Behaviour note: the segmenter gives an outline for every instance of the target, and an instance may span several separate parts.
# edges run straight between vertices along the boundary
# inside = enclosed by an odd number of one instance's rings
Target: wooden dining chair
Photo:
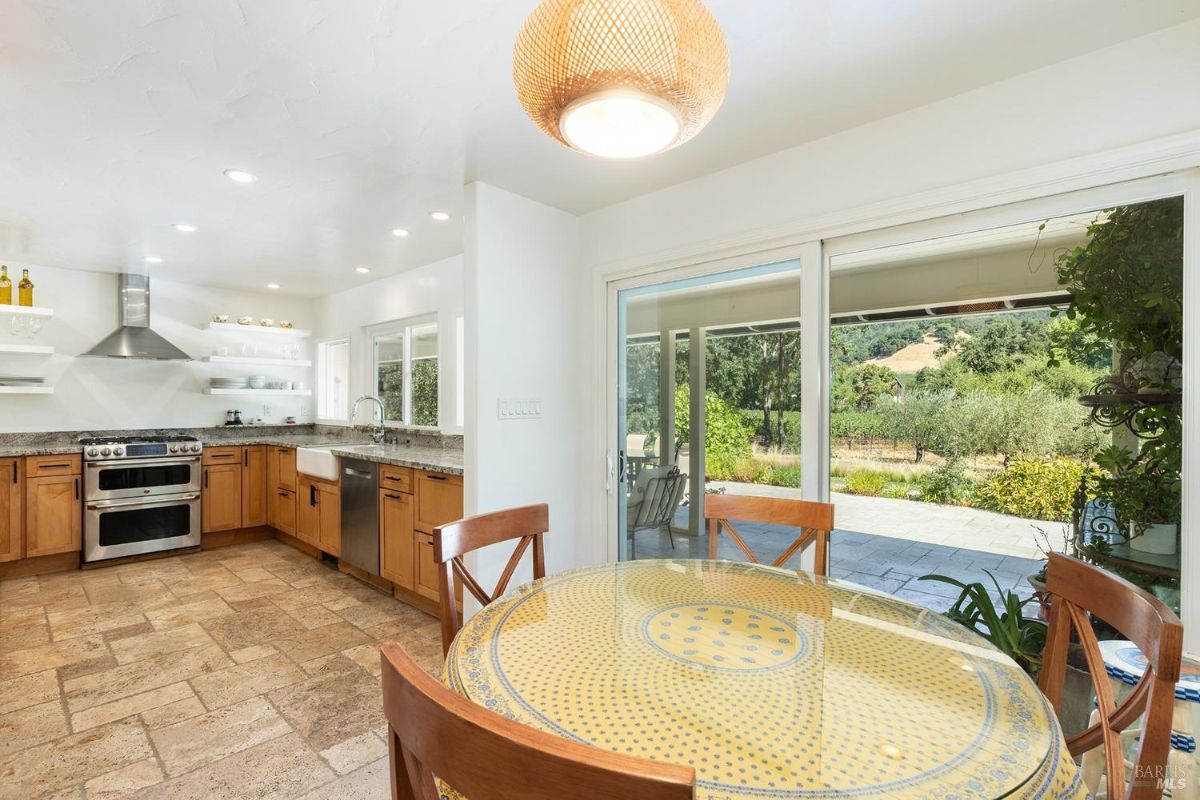
[[[460,626],[460,613],[454,588],[455,576],[484,607],[504,593],[522,557],[531,544],[533,548],[533,579],[545,577],[543,536],[548,530],[548,505],[540,504],[508,509],[474,516],[436,527],[433,533],[434,558],[438,567],[443,649],[447,652]],[[489,594],[466,569],[461,557],[466,553],[498,543],[520,539],[493,591]]]
[[[1102,747],[1108,799],[1148,800],[1161,797],[1170,745],[1175,685],[1180,677],[1183,629],[1177,615],[1151,594],[1105,570],[1064,555],[1050,553],[1046,577],[1050,606],[1047,637],[1039,678],[1039,686],[1057,713],[1061,703],[1072,630],[1079,639],[1096,695],[1097,708],[1092,725],[1066,740],[1072,757]],[[1148,661],[1141,680],[1123,702],[1116,704],[1089,614],[1101,619],[1135,644]],[[1120,734],[1143,716],[1136,755],[1131,766],[1133,778],[1126,789],[1126,766]]]
[[[736,495],[713,495],[704,496],[704,512],[709,531],[709,558],[716,560],[721,529],[725,530],[751,563],[762,563],[730,521],[761,523],[799,528],[802,532],[770,565],[781,567],[798,552],[811,544],[815,545],[815,573],[825,577],[828,573],[828,557],[829,535],[834,523],[834,508],[832,504],[791,499]]]
[[[560,800],[564,798],[621,798],[625,800],[693,800],[694,770],[690,767],[673,765],[589,746],[519,724],[458,695],[421,669],[397,643],[382,645],[383,704],[388,724],[392,800],[438,800],[440,795],[434,776],[458,795],[469,800]]]

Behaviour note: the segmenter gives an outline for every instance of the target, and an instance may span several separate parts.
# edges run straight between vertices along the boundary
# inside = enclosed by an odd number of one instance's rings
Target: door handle
[[[204,471],[204,487],[205,489],[209,488],[209,470],[206,468]]]
[[[318,505],[317,496],[317,491],[315,485],[310,485],[310,506],[314,506]]]
[[[77,476],[74,480],[74,488],[75,500],[80,500],[80,481]]]
[[[243,466],[248,466],[248,452],[249,452],[248,448],[243,448]]]
[[[389,499],[398,500],[402,500],[402,495],[394,494],[385,494],[385,498]]]
[[[447,479],[444,475],[435,475],[427,474],[426,478],[430,480],[443,481]]]
[[[12,463],[12,481],[14,484],[18,483],[18,462],[14,459]]]
[[[41,464],[40,467],[48,469],[51,468],[68,468],[72,465],[69,463],[51,463],[47,464]]]

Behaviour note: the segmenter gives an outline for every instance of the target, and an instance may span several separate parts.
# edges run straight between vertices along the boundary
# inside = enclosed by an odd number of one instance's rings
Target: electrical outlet
[[[504,420],[523,419],[537,419],[543,417],[544,407],[543,401],[536,399],[506,398],[499,398],[497,406],[498,419]]]

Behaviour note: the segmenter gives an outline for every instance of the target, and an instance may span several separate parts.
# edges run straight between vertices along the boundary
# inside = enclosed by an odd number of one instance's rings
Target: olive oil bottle
[[[7,273],[7,265],[0,265],[0,305],[11,305],[13,301],[12,292],[12,282]]]
[[[18,285],[19,305],[33,307],[33,293],[34,285],[30,279],[28,269],[23,269],[22,277]]]

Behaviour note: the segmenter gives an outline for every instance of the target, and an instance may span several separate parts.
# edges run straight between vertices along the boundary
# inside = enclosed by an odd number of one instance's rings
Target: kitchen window
[[[345,423],[349,421],[349,382],[350,342],[348,338],[319,343],[317,350],[317,413],[318,419]]]
[[[400,323],[377,330],[373,336],[373,388],[383,404],[385,422],[397,425],[436,427],[439,423],[439,371],[437,322],[427,320]]]

